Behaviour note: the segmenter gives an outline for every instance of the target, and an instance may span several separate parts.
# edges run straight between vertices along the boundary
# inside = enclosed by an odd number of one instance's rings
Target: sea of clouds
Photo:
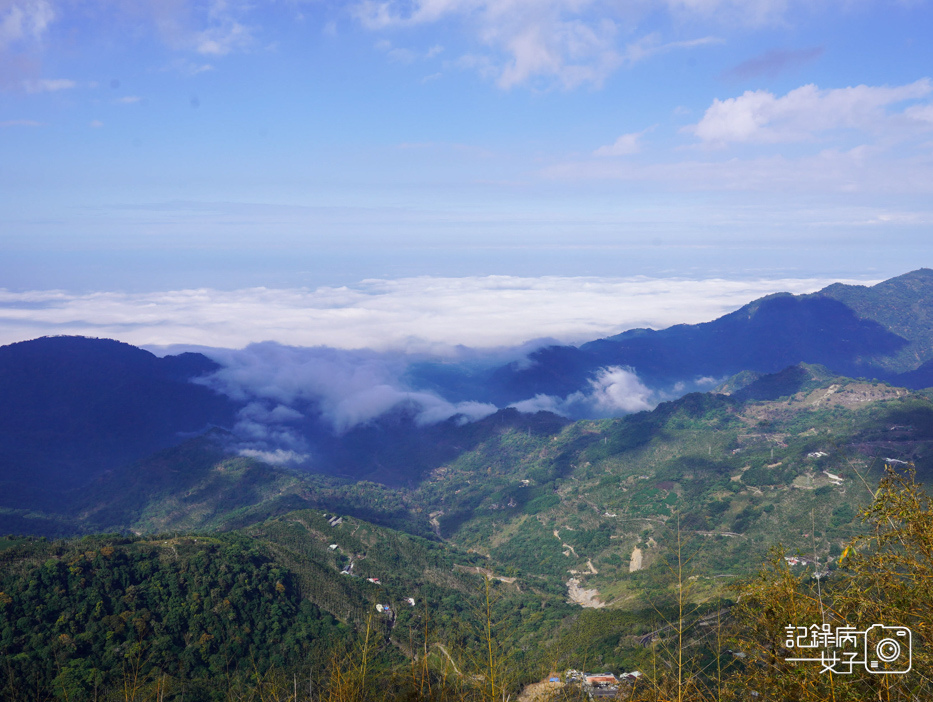
[[[105,291],[77,295],[62,290],[0,291],[0,343],[9,343],[45,335],[68,334],[113,338],[144,347],[172,350],[187,346],[242,348],[254,342],[271,341],[293,346],[451,353],[459,346],[485,349],[516,346],[538,338],[573,343],[599,338],[635,327],[663,328],[675,324],[708,321],[772,292],[806,293],[819,289],[835,280],[816,278],[753,279],[749,280],[661,278],[531,277],[499,276],[445,278],[424,276],[389,280],[366,280],[351,286],[283,289],[255,288],[234,290],[194,289],[132,293]]]
[[[816,278],[755,280],[490,276],[462,278],[417,277],[394,280],[368,280],[353,286],[304,289],[185,290],[136,294],[113,292],[74,294],[64,291],[0,292],[0,341],[8,343],[46,335],[67,334],[112,338],[148,348],[158,354],[197,350],[218,362],[222,368],[199,381],[242,405],[235,427],[241,453],[279,464],[306,462],[311,448],[303,428],[309,420],[321,422],[338,436],[404,405],[421,426],[451,419],[462,423],[483,418],[500,408],[486,401],[446,397],[443,388],[414,387],[409,372],[414,364],[437,363],[467,366],[473,370],[526,360],[530,351],[549,343],[576,343],[615,334],[634,327],[664,328],[673,324],[709,321],[769,292],[812,292],[834,281]],[[717,379],[695,377],[672,389],[649,388],[639,377],[637,368],[610,366],[598,370],[583,387],[565,397],[537,395],[511,405],[523,412],[550,411],[572,418],[617,416],[647,409],[688,390],[709,388]]]

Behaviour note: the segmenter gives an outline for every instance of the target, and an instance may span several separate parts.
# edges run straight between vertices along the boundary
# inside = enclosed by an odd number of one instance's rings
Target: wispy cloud
[[[248,19],[259,15],[262,7],[273,3],[255,3],[244,0],[141,0],[137,2],[101,2],[101,11],[106,12],[111,20],[131,23],[132,31],[126,34],[137,36],[140,30],[148,29],[173,50],[212,56],[220,56],[250,48],[253,44],[257,28]],[[50,29],[55,23],[73,23],[81,17],[80,3],[53,2],[49,0],[0,0],[0,49],[16,49],[19,45],[28,44],[41,50]],[[202,63],[188,63],[180,70],[191,73],[210,70],[211,65]]]
[[[213,71],[214,67],[212,64],[197,62],[182,58],[172,60],[166,70],[176,71],[184,75],[193,76],[203,73]]]
[[[665,0],[663,3],[674,16],[681,20],[701,17],[715,20],[721,23],[746,26],[758,26],[782,23],[789,10],[795,6],[805,6],[806,2],[791,0]]]
[[[20,119],[12,120],[0,121],[0,127],[35,127],[42,126],[42,123],[34,120]]]
[[[926,104],[924,105],[915,105],[908,108],[904,111],[904,115],[910,119],[924,122],[933,123],[933,104]]]
[[[4,0],[0,5],[0,49],[24,41],[37,41],[43,38],[48,27],[57,16],[52,3],[47,0]]]
[[[647,59],[653,56],[681,49],[689,49],[724,43],[722,39],[710,36],[689,40],[682,41],[662,42],[660,34],[656,33],[651,33],[627,45],[623,55],[624,63],[631,65]]]
[[[625,26],[639,23],[633,18],[644,11],[636,6],[623,7],[595,0],[419,0],[410,2],[364,0],[355,6],[355,15],[364,26],[376,32],[398,27],[432,24],[448,18],[458,18],[485,50],[467,52],[458,62],[494,79],[501,88],[506,89],[538,81],[568,89],[583,85],[599,85],[618,68],[670,50],[694,48],[718,41],[709,37],[665,42],[656,32],[634,41],[627,41]],[[668,11],[678,14],[685,10],[677,3],[669,3]]]
[[[489,276],[458,278],[425,277],[366,281],[355,286],[306,289],[187,290],[141,294],[101,293],[75,295],[60,291],[22,293],[0,292],[0,342],[7,343],[49,334],[79,334],[115,338],[139,345],[189,344],[235,348],[266,340],[297,346],[324,345],[346,349],[361,348],[454,354],[457,345],[486,348],[517,345],[533,339],[550,338],[571,343],[601,337],[639,326],[659,328],[678,323],[707,321],[762,295],[776,291],[804,292],[816,290],[832,281],[821,279],[736,280],[713,279],[542,277]]]
[[[385,53],[390,60],[399,63],[410,64],[418,61],[429,60],[439,55],[443,51],[443,47],[439,45],[434,45],[426,50],[417,50],[409,48],[393,46],[392,42],[385,39],[381,39],[375,43],[375,48]]]
[[[415,51],[406,48],[394,47],[389,40],[381,40],[376,43],[375,48],[380,51],[384,52],[389,59],[394,62],[408,64],[413,63],[419,56]]]
[[[221,56],[249,47],[253,40],[252,31],[248,26],[244,25],[229,17],[224,17],[215,24],[197,33],[196,38],[196,49],[199,54]]]
[[[610,156],[623,156],[638,153],[641,149],[640,140],[648,130],[625,134],[619,137],[613,144],[602,146],[594,151],[594,155],[599,157]]]
[[[400,354],[342,350],[323,347],[301,348],[266,342],[235,351],[214,349],[206,351],[224,368],[198,381],[246,405],[240,413],[235,433],[258,443],[250,448],[263,448],[262,442],[296,451],[305,449],[300,433],[292,427],[309,417],[320,416],[338,433],[368,422],[401,405],[414,412],[416,423],[432,424],[460,415],[469,422],[497,411],[493,405],[476,402],[451,403],[433,393],[410,388],[401,379],[410,362]]]
[[[29,80],[23,81],[23,87],[27,93],[55,92],[63,90],[73,89],[78,85],[75,81],[67,79],[39,79],[37,80]]]
[[[864,193],[867,199],[861,204],[849,203],[845,208],[850,217],[839,217],[839,222],[873,218],[864,214],[888,207],[875,199],[880,195],[933,195],[933,162],[928,149],[906,154],[892,154],[879,147],[860,145],[850,148],[824,148],[801,154],[774,154],[724,158],[688,159],[667,163],[637,164],[628,159],[596,159],[556,164],[542,170],[542,177],[568,181],[607,180],[661,184],[687,192],[756,192],[783,198],[778,210],[763,209],[756,223],[762,224],[769,218],[785,222],[789,227],[810,229],[818,225],[825,215],[810,207],[794,208],[789,206],[785,196],[790,193],[810,196],[817,191],[828,196],[841,193]],[[928,218],[931,210],[913,205]],[[793,217],[794,212],[804,218],[798,220]]]

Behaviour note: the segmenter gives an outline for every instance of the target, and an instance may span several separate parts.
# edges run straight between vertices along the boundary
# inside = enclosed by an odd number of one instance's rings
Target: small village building
[[[600,673],[594,674],[586,675],[585,680],[586,684],[595,687],[605,687],[618,684],[618,680],[613,673]]]

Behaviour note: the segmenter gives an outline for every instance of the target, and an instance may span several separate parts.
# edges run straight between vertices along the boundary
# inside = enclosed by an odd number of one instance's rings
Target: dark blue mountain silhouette
[[[636,329],[579,346],[550,346],[531,353],[528,362],[508,364],[492,373],[490,387],[497,402],[513,402],[540,394],[565,396],[583,387],[600,367],[617,365],[633,368],[641,379],[652,387],[662,387],[703,376],[722,378],[746,370],[771,373],[799,363],[822,364],[839,375],[887,378],[894,375],[875,360],[898,353],[910,342],[874,320],[861,318],[846,304],[825,295],[796,296],[789,294],[775,294],[756,301],[711,322],[693,325],[678,325],[662,330]]]
[[[189,353],[161,358],[133,346],[112,340],[62,336],[47,337],[0,347],[0,484],[0,505],[16,507],[27,492],[35,496],[79,485],[101,472],[126,464],[179,442],[185,435],[200,433],[214,424],[232,426],[235,409],[230,400],[188,380],[218,368],[215,363],[202,355]]]

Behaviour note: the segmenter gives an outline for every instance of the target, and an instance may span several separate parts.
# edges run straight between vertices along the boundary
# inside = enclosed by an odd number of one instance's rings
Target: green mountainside
[[[435,515],[442,535],[459,546],[478,550],[522,576],[551,582],[578,581],[571,590],[596,590],[594,598],[614,606],[630,606],[644,585],[657,555],[670,545],[678,527],[702,548],[694,563],[697,575],[711,583],[752,572],[764,559],[769,547],[778,543],[809,558],[836,556],[857,527],[856,512],[869,502],[886,458],[915,462],[922,480],[933,476],[933,407],[928,397],[881,384],[838,378],[819,384],[804,367],[789,387],[801,389],[780,399],[742,402],[726,396],[696,394],[623,419],[578,422],[544,441],[509,432],[437,471],[434,480],[421,488],[421,496]],[[779,382],[797,374],[783,373],[767,388],[771,393]]]
[[[44,513],[5,511],[4,531],[24,532],[29,526],[55,524],[62,532],[131,531],[137,534],[240,529],[295,510],[311,508],[342,514],[483,554],[492,568],[547,591],[589,605],[631,606],[659,555],[678,528],[704,545],[695,565],[710,587],[754,569],[774,543],[823,559],[837,553],[856,527],[856,513],[870,498],[886,459],[915,462],[922,481],[933,475],[933,405],[927,395],[872,382],[836,377],[820,366],[799,365],[768,376],[746,376],[727,382],[733,394],[693,394],[625,418],[521,425],[509,419],[509,409],[486,421],[485,433],[454,460],[435,466],[418,486],[395,488],[273,468],[250,458],[225,454],[216,434],[195,439],[101,479],[76,495],[72,511]]]
[[[482,642],[476,626],[485,575],[492,577],[496,628],[519,684],[559,667],[645,669],[650,665],[652,631],[669,628],[678,586],[670,577],[671,553],[689,552],[690,603],[695,617],[717,616],[735,595],[730,586],[758,570],[775,544],[821,569],[834,570],[843,548],[861,529],[857,512],[869,503],[885,464],[914,463],[921,482],[933,479],[933,402],[928,394],[835,375],[820,366],[799,365],[771,375],[744,374],[723,384],[732,394],[696,393],[623,418],[561,423],[543,416],[520,424],[505,410],[475,430],[469,449],[430,470],[419,485],[395,488],[289,471],[224,452],[224,434],[216,431],[106,475],[77,492],[69,510],[3,511],[4,531],[24,533],[32,525],[88,536],[56,541],[11,536],[0,541],[0,667],[7,699],[58,697],[92,700],[98,685],[111,690],[126,684],[128,671],[136,670],[152,692],[164,683],[174,692],[165,699],[228,699],[231,686],[248,686],[274,672],[314,684],[330,675],[331,654],[360,647],[369,630],[373,666],[395,684],[416,650],[426,651],[433,665],[466,665]]]
[[[356,644],[367,630],[374,670],[394,670],[419,648],[431,647],[439,631],[467,652],[476,646],[475,630],[468,623],[481,595],[486,563],[483,557],[355,519],[305,510],[257,524],[246,530],[208,535],[129,537],[106,535],[59,541],[8,538],[0,544],[0,693],[3,699],[40,699],[49,694],[72,699],[93,699],[97,690],[126,688],[131,677],[141,698],[148,698],[154,688],[164,684],[183,699],[226,699],[231,687],[242,688],[254,683],[257,671],[290,670],[306,684],[320,684],[332,655]],[[497,587],[496,618],[509,626],[499,634],[511,648],[533,650],[574,613],[561,597],[505,579]],[[537,670],[541,663],[530,653],[526,661],[516,660],[517,670]]]
[[[118,470],[108,472],[89,485],[58,495],[46,510],[0,508],[0,532],[34,534],[52,538],[103,532],[150,533],[169,531],[220,531],[234,529],[294,510],[312,507],[330,509],[426,536],[434,535],[426,521],[413,518],[407,493],[367,481],[356,482],[329,476],[285,470],[248,457],[232,455],[224,449],[226,432],[215,430]]]
[[[138,539],[91,537],[69,542],[19,542],[0,552],[4,572],[0,581],[0,620],[3,624],[0,651],[4,666],[3,694],[6,699],[43,699],[51,692],[66,698],[92,699],[99,690],[122,687],[131,677],[141,681],[167,674],[197,683],[231,675],[230,662],[242,667],[250,659],[263,670],[305,655],[309,645],[329,647],[347,636],[350,631],[300,595],[295,577],[274,563],[258,545],[234,534],[217,537]]]

